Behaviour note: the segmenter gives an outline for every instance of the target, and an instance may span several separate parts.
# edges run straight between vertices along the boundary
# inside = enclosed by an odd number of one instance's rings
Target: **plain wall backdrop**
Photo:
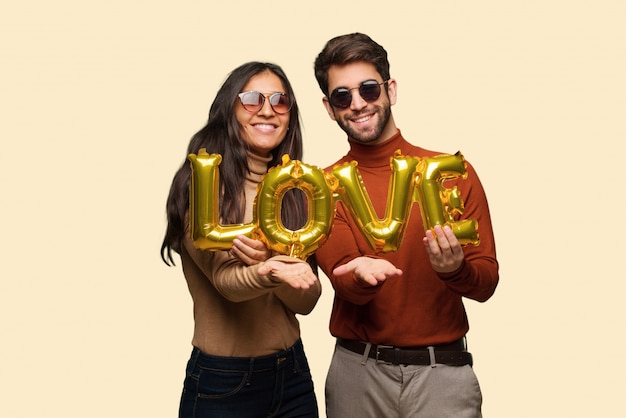
[[[315,57],[330,37],[356,31],[367,33],[387,49],[399,97],[393,110],[397,124],[410,142],[445,153],[460,151],[476,168],[490,200],[502,280],[493,298],[484,304],[466,302],[471,328],[468,338],[484,397],[485,418],[622,417],[624,323],[623,184],[626,96],[626,3],[618,0],[578,1],[535,0],[489,1],[294,2],[124,1],[90,2],[33,0],[3,4],[0,14],[0,175],[2,197],[0,223],[0,417],[176,417],[193,325],[191,302],[180,267],[169,268],[160,261],[159,250],[165,227],[165,201],[172,177],[184,159],[188,140],[204,124],[215,93],[230,70],[249,60],[274,61],[283,67],[293,84],[302,113],[306,163],[325,168],[348,150],[344,133],[326,115],[312,69]],[[327,327],[334,292],[323,275],[323,296],[312,314],[301,318],[302,332],[322,410],[324,381],[334,344]]]

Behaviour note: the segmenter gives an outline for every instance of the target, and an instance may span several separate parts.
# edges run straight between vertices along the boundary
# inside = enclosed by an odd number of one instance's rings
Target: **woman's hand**
[[[274,282],[282,282],[296,289],[308,290],[318,279],[307,262],[297,259],[284,256],[277,256],[261,265],[258,269],[258,274],[263,275],[268,275]]]
[[[265,261],[270,258],[272,254],[270,249],[266,247],[262,241],[252,239],[243,235],[239,235],[236,239],[233,240],[233,245],[230,251],[231,255],[238,259],[243,263],[250,266],[258,264]]]

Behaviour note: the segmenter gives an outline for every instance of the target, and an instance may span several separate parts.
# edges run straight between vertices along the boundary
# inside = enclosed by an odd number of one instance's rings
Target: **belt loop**
[[[430,364],[431,368],[435,368],[436,366],[436,361],[434,348],[433,346],[429,346],[427,347],[429,354],[430,360]]]
[[[292,357],[292,367],[294,371],[294,372],[298,373],[302,370],[300,370],[299,360],[298,362],[299,347],[298,347],[294,344],[289,350]]]
[[[362,366],[365,366],[368,359],[371,348],[371,343],[367,341],[366,346],[364,352],[362,356],[361,363]]]
[[[246,386],[250,386],[251,384],[251,378],[253,374],[254,368],[254,358],[251,357],[250,360],[249,369],[248,373],[246,377],[246,383],[245,381]]]
[[[193,366],[194,368],[196,364],[201,353],[199,349],[196,347],[194,347],[192,351],[192,355],[191,358]]]

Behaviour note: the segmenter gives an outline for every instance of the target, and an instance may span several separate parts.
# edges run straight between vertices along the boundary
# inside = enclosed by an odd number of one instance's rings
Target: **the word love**
[[[290,158],[284,154],[281,165],[270,168],[257,188],[252,223],[223,225],[219,221],[219,166],[221,159],[220,154],[209,154],[202,148],[197,155],[193,154],[188,155],[192,171],[190,191],[190,222],[191,236],[197,248],[212,250],[229,249],[237,235],[246,235],[264,241],[268,247],[280,253],[304,259],[317,250],[326,240],[331,232],[337,201],[342,201],[372,248],[380,253],[399,249],[409,218],[412,203],[419,203],[425,230],[438,225],[449,225],[462,245],[479,243],[477,222],[471,219],[457,220],[464,210],[463,202],[456,186],[450,189],[444,186],[444,180],[467,177],[465,161],[460,153],[423,158],[402,156],[398,150],[390,160],[392,172],[387,200],[385,218],[378,218],[355,162],[335,166],[330,172],[324,173],[321,169]],[[306,194],[308,205],[308,220],[299,230],[290,230],[282,224],[280,213],[282,198],[287,191],[294,188],[302,190]]]

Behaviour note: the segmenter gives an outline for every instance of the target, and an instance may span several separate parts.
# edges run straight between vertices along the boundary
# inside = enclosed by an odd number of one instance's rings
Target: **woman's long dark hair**
[[[238,99],[237,95],[254,75],[268,71],[279,77],[292,103],[288,130],[285,139],[271,152],[272,158],[267,167],[271,167],[281,164],[283,155],[288,154],[292,160],[302,160],[302,137],[298,107],[292,87],[281,67],[273,63],[249,62],[242,65],[231,72],[219,90],[211,106],[207,124],[191,138],[186,155],[198,153],[204,147],[208,153],[216,153],[222,156],[220,167],[220,219],[223,224],[231,224],[242,223],[246,204],[243,190],[246,175],[249,171],[247,160],[248,144],[240,137],[241,126],[235,115],[235,106]],[[167,265],[174,265],[172,251],[180,254],[182,240],[186,231],[185,216],[189,206],[189,193],[191,169],[186,157],[173,179],[166,205],[167,226],[161,249],[161,257]],[[304,194],[294,189],[294,193],[286,193],[282,202],[281,215],[283,224],[289,229],[297,229],[307,222],[307,210]]]

